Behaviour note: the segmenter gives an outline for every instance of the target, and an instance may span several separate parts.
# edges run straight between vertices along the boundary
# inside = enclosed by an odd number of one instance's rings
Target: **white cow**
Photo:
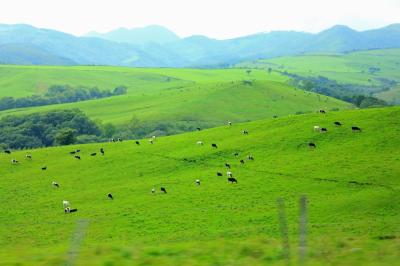
[[[70,202],[66,200],[63,200],[63,205],[64,209],[71,207],[70,206]]]
[[[200,180],[198,179],[194,182],[196,182],[196,185],[200,185]]]
[[[320,126],[316,125],[315,127],[314,125],[314,131],[320,131]]]
[[[203,145],[203,142],[201,141],[197,141],[197,145]]]
[[[233,175],[231,171],[228,171],[227,174],[227,176],[232,177]]]

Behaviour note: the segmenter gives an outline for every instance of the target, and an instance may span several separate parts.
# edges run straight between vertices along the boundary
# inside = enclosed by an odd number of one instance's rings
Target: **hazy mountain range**
[[[291,31],[279,31],[263,33],[225,40],[212,39],[205,36],[193,36],[185,38],[181,38],[171,31],[163,27],[154,25],[142,28],[130,29],[121,28],[104,34],[93,32],[81,37],[53,30],[36,28],[32,26],[23,24],[10,25],[0,24],[0,63],[5,64],[69,65],[112,65],[154,67],[210,67],[227,66],[245,60],[311,53],[339,53],[358,50],[392,48],[400,48],[400,24],[395,24],[379,29],[364,31],[356,31],[346,26],[335,26],[316,34]]]

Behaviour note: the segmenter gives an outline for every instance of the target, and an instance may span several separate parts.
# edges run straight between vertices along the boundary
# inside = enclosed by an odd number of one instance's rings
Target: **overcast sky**
[[[26,23],[38,27],[54,29],[78,35],[82,35],[90,31],[104,32],[121,27],[132,28],[155,24],[162,25],[172,30],[182,37],[196,34],[200,34],[219,39],[234,37],[260,32],[276,30],[291,30],[317,32],[337,24],[344,24],[356,29],[361,30],[380,27],[388,24],[400,22],[400,0],[255,0],[134,0],[0,0],[0,23],[12,24],[17,23]]]

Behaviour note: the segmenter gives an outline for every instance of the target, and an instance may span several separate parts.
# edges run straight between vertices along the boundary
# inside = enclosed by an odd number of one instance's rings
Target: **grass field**
[[[33,157],[31,161],[25,159],[25,151],[0,154],[0,191],[2,207],[0,218],[0,265],[60,265],[68,258],[67,254],[71,249],[71,237],[74,233],[77,221],[84,220],[87,224],[77,264],[82,265],[261,265],[271,264],[285,265],[281,250],[276,201],[281,196],[286,203],[292,259],[296,262],[298,231],[298,202],[301,195],[308,195],[308,265],[396,265],[400,258],[400,188],[399,177],[400,171],[399,106],[380,109],[356,110],[302,115],[257,121],[167,137],[158,138],[152,146],[144,139],[139,147],[132,141],[49,148],[30,151]],[[239,184],[228,184],[224,162],[229,162]],[[78,213],[64,214],[61,200],[69,200]],[[328,132],[323,134],[312,131],[314,125],[327,126]],[[68,152],[80,148],[82,160],[75,160]],[[167,194],[149,192],[153,186],[159,189],[162,185],[168,190]],[[242,165],[238,162],[250,153],[255,159]],[[88,156],[98,150],[101,146],[105,149],[105,156]],[[353,133],[350,128],[353,124],[362,128],[362,133]],[[310,140],[318,146],[315,150],[308,149]],[[343,127],[333,127],[333,121],[342,121]],[[51,181],[58,181],[60,189],[52,188]],[[18,165],[10,164],[12,157],[20,161]],[[218,143],[219,149],[212,149],[210,143]],[[109,192],[113,193],[114,200],[106,199]],[[201,186],[194,185],[196,178],[201,180]],[[249,135],[240,134],[243,129],[248,129]],[[195,145],[198,140],[205,142],[204,146]],[[216,176],[217,171],[223,173],[223,177]],[[47,165],[46,172],[40,169]]]
[[[288,57],[284,57],[243,63],[238,65],[240,67],[253,67],[263,69],[270,67],[280,71],[285,71],[303,76],[323,76],[337,81],[343,83],[348,83],[366,85],[374,85],[379,87],[382,83],[380,79],[383,78],[400,82],[400,49],[385,49],[383,50],[360,51],[341,55],[311,55]],[[400,88],[397,86],[390,91],[374,94],[378,97],[391,103],[400,104]],[[380,70],[372,74],[368,71],[370,67],[380,68]]]
[[[284,83],[288,79],[276,73],[269,74],[263,70],[254,70],[248,75],[245,70],[239,69],[206,70],[186,69],[151,69],[112,67],[49,67],[27,66],[0,66],[0,97],[8,96],[21,97],[33,94],[43,93],[50,85],[59,84],[68,84],[72,86],[97,86],[101,89],[112,89],[120,84],[129,87],[126,95],[82,102],[29,108],[7,110],[0,113],[0,117],[9,114],[22,114],[55,109],[78,108],[82,110],[92,118],[116,124],[120,124],[128,121],[134,116],[141,121],[150,122],[170,122],[174,124],[184,123],[196,126],[209,127],[225,124],[229,120],[242,122],[269,117],[276,115],[280,116],[302,112],[311,112],[321,108],[330,109],[334,108],[345,109],[352,108],[349,104],[330,98],[313,94],[309,94],[296,90]],[[243,80],[253,80],[253,85],[244,85]]]

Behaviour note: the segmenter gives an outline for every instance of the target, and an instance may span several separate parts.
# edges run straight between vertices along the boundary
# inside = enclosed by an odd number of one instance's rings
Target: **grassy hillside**
[[[328,55],[310,55],[290,57],[284,57],[243,63],[238,65],[239,66],[266,68],[270,67],[278,70],[305,76],[323,76],[344,83],[348,83],[359,84],[369,86],[374,85],[378,87],[382,85],[382,78],[400,82],[400,49],[386,49],[384,50],[376,50],[356,52],[340,55],[336,54]],[[374,95],[391,103],[400,103],[400,86],[395,86],[392,90],[385,92],[379,92]],[[372,67],[381,69],[373,74],[368,69]]]
[[[45,92],[49,86],[56,84],[69,84],[73,86],[96,86],[102,89],[111,89],[122,84],[128,87],[127,95],[115,97],[68,104],[20,109],[9,110],[0,112],[0,116],[11,114],[21,114],[54,109],[78,108],[84,111],[92,118],[116,124],[127,122],[134,116],[141,121],[147,122],[170,122],[176,124],[182,123],[208,127],[224,124],[227,120],[240,121],[247,121],[269,117],[276,115],[280,116],[302,112],[309,112],[322,108],[330,109],[335,108],[343,109],[350,108],[349,104],[327,97],[295,90],[284,83],[287,78],[275,73],[270,74],[261,70],[254,70],[248,75],[245,70],[237,69],[209,70],[181,69],[150,69],[111,67],[44,67],[22,66],[1,66],[0,71],[0,96],[8,96],[21,97]],[[252,80],[252,85],[243,84],[243,80]]]
[[[84,220],[87,224],[77,265],[247,265],[284,264],[280,243],[276,198],[283,197],[286,201],[292,259],[296,261],[298,230],[298,200],[301,195],[307,195],[309,203],[308,244],[308,265],[395,265],[399,260],[400,228],[400,190],[399,107],[387,108],[311,114],[264,120],[173,136],[158,138],[152,146],[144,139],[139,147],[133,141],[52,148],[30,151],[33,157],[31,161],[25,159],[25,151],[0,154],[2,213],[0,217],[0,264],[39,265],[60,265],[67,256],[77,222]],[[239,184],[227,184],[224,162],[229,162]],[[63,214],[62,200],[69,200],[78,213]],[[312,131],[314,125],[328,127],[328,133],[323,134]],[[82,160],[74,159],[68,152],[80,148]],[[88,156],[97,150],[101,147],[105,148],[105,156]],[[242,165],[238,162],[250,153],[255,159]],[[353,133],[350,128],[353,124],[362,128],[362,133]],[[318,146],[315,150],[308,149],[307,143],[311,141]],[[52,188],[51,181],[58,181],[60,189]],[[333,127],[333,121],[341,121],[343,127]],[[166,195],[158,191],[162,185],[168,190]],[[17,165],[10,164],[12,157],[21,162]],[[112,192],[115,200],[108,200],[106,194]],[[218,143],[219,149],[212,149],[210,143]],[[158,189],[154,196],[150,191],[153,186]],[[196,178],[201,180],[201,186],[194,185]],[[243,129],[249,130],[249,135],[240,134]],[[204,146],[195,145],[200,140],[204,142]],[[216,176],[217,171],[223,173],[223,177]],[[47,165],[46,172],[40,169]]]

